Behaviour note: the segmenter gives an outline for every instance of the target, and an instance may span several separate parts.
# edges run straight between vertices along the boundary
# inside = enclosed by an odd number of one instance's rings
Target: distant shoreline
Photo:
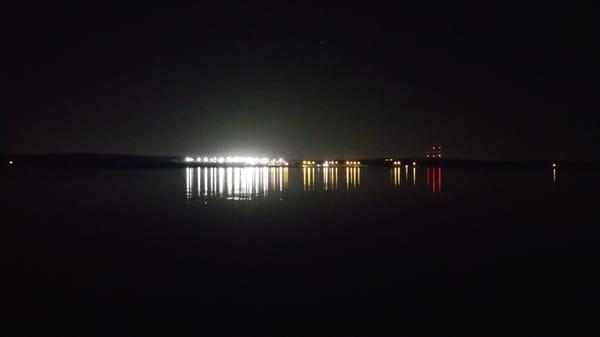
[[[10,167],[69,168],[172,168],[199,167],[231,167],[240,165],[196,163],[185,162],[183,157],[175,156],[152,156],[109,154],[59,154],[37,155],[9,155],[3,154],[1,167],[10,168]],[[550,167],[554,164],[561,167],[600,167],[600,160],[561,160],[557,161],[547,160],[491,160],[457,159],[448,158],[444,159],[412,158],[394,158],[394,161],[400,161],[401,165],[396,165],[384,158],[373,158],[369,159],[351,158],[350,160],[359,160],[362,167],[368,166],[383,167],[413,166],[413,162],[418,166],[438,166],[473,167]],[[302,160],[289,160],[289,167],[302,167]],[[344,167],[345,158],[340,158],[338,167]],[[321,161],[316,161],[317,165]]]

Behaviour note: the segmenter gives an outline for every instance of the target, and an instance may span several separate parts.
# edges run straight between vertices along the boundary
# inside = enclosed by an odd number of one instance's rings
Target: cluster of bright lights
[[[346,161],[346,163],[345,161],[346,165],[350,166],[351,165],[361,165],[361,162],[359,161]]]
[[[399,166],[403,163],[400,161],[393,161],[393,165],[398,166]]]
[[[303,166],[312,166],[316,164],[316,162],[315,161],[303,160],[302,163]]]
[[[338,165],[338,161],[329,161],[327,160],[323,162],[323,166],[333,166]]]
[[[441,158],[442,156],[442,147],[440,146],[437,147],[433,145],[431,155],[428,151],[425,157],[430,158]]]
[[[217,157],[195,157],[185,156],[185,162],[190,163],[212,164],[231,165],[243,165],[254,166],[258,165],[267,166],[287,166],[289,163],[282,158],[274,159],[270,159],[266,157],[243,157],[239,156]]]

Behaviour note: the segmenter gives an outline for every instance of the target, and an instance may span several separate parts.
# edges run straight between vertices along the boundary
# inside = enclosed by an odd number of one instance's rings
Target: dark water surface
[[[355,336],[359,335],[418,336],[469,334],[485,335],[516,334],[541,335],[548,332],[589,333],[598,317],[599,285],[598,269],[600,212],[598,208],[600,182],[593,170],[498,169],[401,167],[390,168],[284,169],[226,169],[114,170],[8,169],[0,172],[2,212],[2,314],[4,335],[142,335],[156,332],[165,335]]]

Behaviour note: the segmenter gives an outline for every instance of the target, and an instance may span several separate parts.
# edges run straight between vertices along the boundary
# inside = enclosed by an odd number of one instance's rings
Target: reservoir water
[[[0,174],[3,222],[1,226],[2,308],[4,327],[23,335],[141,335],[151,333],[175,335],[289,335],[313,336],[388,335],[425,336],[470,333],[481,335],[505,334],[517,330],[525,334],[546,331],[575,333],[589,330],[598,313],[599,287],[598,269],[600,212],[598,208],[600,182],[594,170],[581,169],[418,167],[386,168],[200,168],[152,170],[88,169],[5,169]]]

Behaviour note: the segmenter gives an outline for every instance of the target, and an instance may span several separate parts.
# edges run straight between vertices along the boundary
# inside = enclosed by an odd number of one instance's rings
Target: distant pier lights
[[[435,159],[442,158],[442,146],[438,145],[439,146],[432,146],[431,150],[426,152],[426,158],[430,158]]]
[[[318,161],[310,160],[303,160],[301,163],[302,167],[322,167],[326,168],[328,167],[349,166],[360,166],[362,165],[360,161],[352,160],[343,161],[331,160]]]
[[[282,158],[253,157],[230,156],[224,157],[223,156],[217,157],[196,157],[186,156],[184,159],[185,162],[191,164],[195,164],[199,166],[273,166],[277,167],[290,165],[287,161]]]

